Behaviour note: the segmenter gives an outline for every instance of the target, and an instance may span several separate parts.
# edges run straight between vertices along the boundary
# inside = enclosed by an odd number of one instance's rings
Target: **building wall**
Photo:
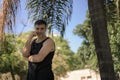
[[[67,73],[66,77],[63,77],[59,79],[61,80],[100,80],[100,75],[93,70],[89,69],[85,69],[81,70],[77,70],[73,71]]]

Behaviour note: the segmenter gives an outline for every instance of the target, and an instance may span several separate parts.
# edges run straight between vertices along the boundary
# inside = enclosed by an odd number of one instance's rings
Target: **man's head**
[[[47,27],[47,23],[43,20],[37,20],[34,24],[35,30],[37,34],[37,36],[44,35],[46,31]]]

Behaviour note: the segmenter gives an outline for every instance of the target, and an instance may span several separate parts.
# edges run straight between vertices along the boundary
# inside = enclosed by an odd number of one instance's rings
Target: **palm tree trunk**
[[[0,10],[0,52],[3,48],[3,43],[2,43],[4,40],[3,41],[4,37],[4,33],[3,29],[4,31],[3,22],[3,14],[1,8]]]
[[[117,0],[117,12],[119,19],[120,17],[120,0]]]
[[[96,51],[97,56],[98,60],[99,68],[100,72],[101,80],[116,80],[116,77],[115,76],[113,62],[111,52],[109,41],[107,29],[107,24],[106,15],[106,11],[104,6],[105,4],[104,5],[104,0],[88,0],[88,5],[91,19],[92,27],[93,34],[94,38],[94,40]]]

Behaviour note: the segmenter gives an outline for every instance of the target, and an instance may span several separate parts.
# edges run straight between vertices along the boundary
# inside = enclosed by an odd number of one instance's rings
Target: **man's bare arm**
[[[24,46],[22,50],[22,55],[25,57],[29,57],[31,48],[32,39],[35,35],[37,33],[33,32],[32,32],[29,37]]]

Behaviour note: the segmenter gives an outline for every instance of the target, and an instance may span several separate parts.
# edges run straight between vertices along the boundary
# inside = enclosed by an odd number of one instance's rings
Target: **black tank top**
[[[51,64],[52,66],[52,60],[54,55],[54,51],[53,51],[49,53],[48,54],[44,59],[42,62],[28,62],[28,77],[32,78],[30,79],[33,80],[34,80],[36,75],[40,74],[40,72],[43,72],[41,71],[46,70],[47,71],[52,69]],[[42,41],[38,43],[34,42],[37,40],[35,39],[34,39],[31,45],[30,55],[33,55],[38,54],[38,53],[42,47],[44,42],[48,39],[50,38],[48,37]]]

